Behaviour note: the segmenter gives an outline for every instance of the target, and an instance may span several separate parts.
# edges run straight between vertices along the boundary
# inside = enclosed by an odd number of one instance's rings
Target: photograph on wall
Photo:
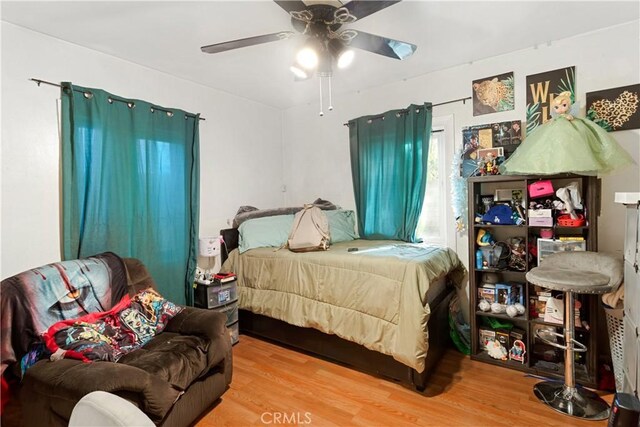
[[[497,112],[514,110],[514,76],[513,72],[503,74],[489,77],[482,79],[472,81],[473,115],[475,116]]]
[[[575,103],[575,66],[564,68],[532,75],[526,77],[526,134],[530,135],[541,125],[545,123],[552,118],[550,105],[553,99],[559,94],[566,91],[571,92],[571,99]]]
[[[512,154],[522,141],[521,128],[521,121],[510,121],[466,127],[462,129],[463,145],[463,150],[461,168],[461,174],[463,177],[487,175],[486,164],[486,160],[496,160],[498,164],[505,160]],[[488,174],[497,174],[497,170],[490,169]],[[488,166],[494,166],[494,163]]]
[[[640,129],[640,113],[639,108],[640,84],[639,84],[586,93],[586,103],[587,118],[593,121],[609,132],[623,130],[636,129]]]

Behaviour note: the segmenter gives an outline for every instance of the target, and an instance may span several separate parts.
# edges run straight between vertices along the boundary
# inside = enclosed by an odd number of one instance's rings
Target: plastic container
[[[236,280],[220,285],[215,282],[208,285],[198,284],[195,290],[194,296],[195,298],[195,306],[203,308],[216,308],[230,303],[237,300],[237,282]]]
[[[546,228],[540,230],[540,234],[541,238],[550,239],[553,237],[553,229],[546,229]]]
[[[557,218],[557,225],[563,227],[577,227],[585,225],[585,217],[581,214],[579,214],[577,219],[573,219],[568,215],[562,215]]]
[[[538,260],[538,265],[541,264],[545,257],[553,253],[567,251],[586,251],[586,241],[582,240],[558,240],[537,238]]]
[[[237,300],[231,303],[221,307],[217,308],[216,311],[220,312],[226,315],[227,319],[225,323],[226,325],[230,325],[238,321],[238,305]]]
[[[482,269],[483,267],[483,258],[484,260],[483,254],[481,249],[477,249],[475,256],[476,256],[476,261],[475,259],[476,265],[476,269]]]
[[[239,342],[239,322],[236,322],[232,324],[227,326],[227,327],[232,344],[233,345],[234,345]]]
[[[623,350],[624,334],[623,311],[623,307],[618,303],[619,307],[613,308],[603,305],[606,316],[607,326],[609,334],[610,345],[613,368],[617,393],[618,392],[622,392],[624,384],[624,363]]]

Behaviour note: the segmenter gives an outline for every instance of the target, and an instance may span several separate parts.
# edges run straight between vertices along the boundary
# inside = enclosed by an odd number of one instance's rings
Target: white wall
[[[1,182],[2,188],[0,277],[4,278],[21,271],[60,259],[60,148],[57,125],[57,101],[60,89],[49,86],[38,86],[27,79],[34,77],[52,82],[69,81],[82,86],[101,88],[119,96],[142,99],[162,106],[179,108],[202,115],[207,120],[200,123],[201,185],[200,235],[217,235],[219,230],[227,227],[226,220],[233,217],[239,205],[248,204],[264,207],[280,206],[282,202],[281,184],[282,180],[281,111],[277,109],[212,89],[10,24],[2,21],[2,163]]]
[[[56,117],[57,88],[36,85],[27,78],[34,77],[56,82],[71,81],[79,85],[98,87],[124,97],[139,98],[162,105],[201,113],[207,120],[201,123],[201,235],[217,234],[240,205],[249,203],[261,207],[297,205],[321,196],[347,208],[354,208],[349,162],[348,129],[341,124],[350,119],[426,101],[435,103],[470,96],[471,80],[509,71],[516,72],[516,111],[473,117],[470,103],[457,103],[434,108],[434,116],[454,115],[456,148],[460,143],[460,128],[495,121],[524,119],[525,75],[576,65],[578,98],[584,105],[584,94],[589,91],[638,83],[640,79],[639,58],[639,21],[630,23],[524,50],[424,75],[389,85],[346,95],[334,95],[335,110],[319,117],[317,104],[304,105],[281,112],[276,109],[237,97],[6,23],[2,21],[2,137],[0,278],[31,267],[60,259],[59,146]],[[603,178],[603,199],[599,241],[601,250],[621,251],[623,208],[612,203],[614,191],[639,191],[640,177],[637,165],[620,174]],[[640,132],[634,129],[613,134],[638,162]],[[451,244],[467,263],[466,234]],[[374,72],[357,69],[357,62],[349,72]],[[288,186],[283,198],[280,188],[283,182]]]
[[[471,96],[471,84],[473,80],[514,70],[516,109],[512,111],[473,117],[471,103],[455,103],[434,108],[434,117],[453,114],[455,122],[455,146],[460,147],[462,127],[499,121],[525,119],[525,81],[527,75],[575,65],[577,77],[577,97],[584,115],[585,92],[640,83],[639,55],[640,49],[639,32],[640,20],[629,23],[527,49],[424,75],[385,86],[346,95],[334,95],[334,112],[326,112],[324,117],[318,117],[319,106],[314,103],[285,110],[283,136],[286,192],[285,199],[287,205],[299,204],[319,195],[346,208],[355,208],[350,171],[348,128],[342,124],[351,119],[427,101],[435,103]],[[599,223],[599,250],[622,252],[624,208],[613,203],[614,191],[640,191],[640,174],[637,164],[620,173],[603,179],[602,212]],[[640,130],[616,132],[612,134],[638,163],[640,146]],[[459,236],[451,245],[467,265],[467,234]],[[357,70],[357,57],[353,69],[342,72],[375,72],[371,70]],[[449,177],[450,171],[443,175]]]

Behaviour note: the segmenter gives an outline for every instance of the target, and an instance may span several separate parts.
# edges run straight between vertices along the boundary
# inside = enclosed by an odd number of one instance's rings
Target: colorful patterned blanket
[[[92,313],[82,317],[58,322],[50,327],[43,337],[44,342],[48,350],[53,353],[52,359],[65,358],[79,359],[86,362],[98,360],[116,362],[123,356],[141,347],[164,329],[168,321],[182,310],[182,308],[165,299],[152,289],[148,289],[138,293],[131,299],[128,294],[113,308],[105,312]]]
[[[82,259],[59,262],[32,269],[3,280],[1,284],[0,299],[1,321],[0,354],[2,374],[8,366],[22,359],[34,343],[39,341],[41,334],[58,321],[75,318],[95,312],[101,312],[109,310],[127,294],[127,273],[123,260],[114,253],[107,252],[102,254]]]

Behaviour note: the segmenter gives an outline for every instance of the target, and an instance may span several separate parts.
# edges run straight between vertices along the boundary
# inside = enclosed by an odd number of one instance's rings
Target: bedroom
[[[202,45],[290,29],[290,18],[271,2],[195,2],[186,7],[170,3],[123,3],[119,4],[2,2],[2,227],[1,278],[61,259],[60,143],[58,129],[59,89],[28,81],[31,77],[58,83],[65,81],[200,114],[207,120],[200,122],[200,236],[218,235],[243,204],[267,208],[301,205],[321,197],[347,209],[355,209],[349,158],[349,131],[343,124],[351,119],[429,101],[434,104],[471,96],[473,80],[512,71],[516,79],[515,110],[483,116],[473,116],[471,102],[442,105],[433,109],[434,122],[449,128],[444,146],[445,168],[449,168],[456,150],[462,145],[462,128],[494,121],[524,120],[526,76],[575,65],[577,76],[577,98],[584,117],[585,93],[639,83],[638,7],[635,2],[623,2],[612,8],[610,2],[491,3],[401,2],[352,25],[356,28],[418,44],[415,56],[402,62],[359,52],[351,68],[334,74],[332,111],[319,118],[318,78],[294,84],[288,69],[294,55],[290,40],[208,56],[198,50]],[[602,180],[602,207],[598,237],[598,250],[622,254],[624,235],[624,207],[613,203],[614,193],[640,191],[638,129],[613,133],[616,139],[637,164]],[[442,244],[452,248],[469,268],[468,234],[456,232],[448,188]],[[505,18],[492,23],[491,10],[502,9]],[[469,311],[468,287],[461,294],[463,310]],[[523,391],[522,399],[535,398]],[[467,45],[472,37],[481,42]],[[494,367],[481,364],[480,371]],[[296,360],[297,353],[284,356]]]

